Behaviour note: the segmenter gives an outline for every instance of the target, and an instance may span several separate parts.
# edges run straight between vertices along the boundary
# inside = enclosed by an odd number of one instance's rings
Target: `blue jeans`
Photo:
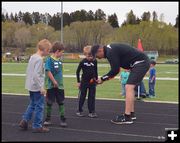
[[[152,82],[152,84],[149,80],[149,96],[155,96],[155,82]]]
[[[36,92],[29,91],[30,95],[30,102],[27,108],[25,113],[24,113],[22,118],[24,118],[22,119],[28,122],[30,120],[31,120],[33,113],[34,111],[34,120],[32,126],[32,128],[41,128],[42,126],[43,117],[44,111],[44,104],[45,100],[44,95],[40,94],[40,91]]]
[[[140,93],[142,94],[146,94],[145,85],[144,87],[144,83],[143,80],[140,84]]]
[[[125,88],[126,84],[121,84],[122,86],[122,96],[125,96],[126,94],[126,89]]]

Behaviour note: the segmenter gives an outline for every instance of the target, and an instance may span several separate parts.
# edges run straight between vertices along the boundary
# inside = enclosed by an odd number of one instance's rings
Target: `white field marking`
[[[2,76],[21,76],[19,77],[23,76],[26,76],[26,74],[22,74],[8,73],[2,73]],[[175,81],[173,80],[178,81],[178,78],[164,77],[157,77],[156,80],[172,80]],[[63,75],[63,77],[72,78],[76,78],[76,75]],[[147,80],[150,78],[146,77],[143,79]],[[119,76],[116,76],[115,79],[119,79]],[[99,77],[101,77],[100,75]]]
[[[179,104],[179,102],[167,101],[154,101],[142,100],[145,102],[159,103],[175,104]],[[109,98],[95,98],[98,100],[104,100],[117,101],[125,101],[125,99],[121,99]],[[16,95],[21,96],[28,95],[30,94],[16,93],[2,93],[3,96],[3,94],[6,95]],[[71,98],[75,99],[79,97],[73,96],[66,96],[66,98]]]
[[[132,134],[123,133],[111,132],[104,131],[90,130],[79,129],[69,128],[55,127],[48,127],[52,129],[64,130],[68,131],[83,132],[88,133],[103,134],[110,135],[125,136],[137,137],[146,138],[150,138],[159,139],[163,139],[166,137],[160,136],[152,136],[146,135]],[[14,126],[15,124],[16,123],[6,122],[2,122],[3,125],[7,125]]]
[[[20,64],[18,65],[27,64],[29,63],[2,63],[2,65],[15,64]]]
[[[171,74],[178,74],[178,72],[166,72],[164,73]]]

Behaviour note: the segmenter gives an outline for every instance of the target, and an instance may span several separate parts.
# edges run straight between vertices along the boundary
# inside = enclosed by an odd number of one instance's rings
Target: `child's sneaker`
[[[155,96],[153,95],[149,95],[149,98],[155,98]]]
[[[134,112],[131,112],[131,118],[133,121],[136,120],[136,117]]]
[[[87,115],[91,118],[96,118],[97,116],[97,114],[95,113],[90,113]]]
[[[67,127],[67,123],[65,122],[66,120],[67,119],[63,116],[61,116],[61,121],[60,126],[63,127]]]
[[[49,129],[45,127],[40,127],[42,128],[37,128],[33,129],[33,131],[31,132],[36,133],[48,133],[49,131]]]
[[[46,125],[51,125],[51,122],[49,118],[46,118],[44,122],[44,125],[48,126]]]
[[[21,120],[19,124],[19,127],[24,130],[27,130],[28,128],[28,122],[24,120]]]
[[[84,114],[81,112],[76,112],[76,115],[80,117],[84,117]]]

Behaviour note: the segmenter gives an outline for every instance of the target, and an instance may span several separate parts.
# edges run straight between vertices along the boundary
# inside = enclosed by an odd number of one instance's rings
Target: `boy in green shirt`
[[[125,96],[126,94],[125,90],[126,92],[125,87],[125,86],[127,82],[129,75],[130,74],[128,69],[125,69],[125,70],[121,72],[120,76],[121,80],[122,92],[122,96]]]
[[[65,127],[67,126],[66,119],[64,116],[64,95],[63,76],[63,69],[62,62],[60,59],[60,58],[63,54],[64,50],[64,45],[59,42],[55,42],[53,45],[51,50],[52,54],[46,59],[45,66],[45,88],[47,89],[46,100],[47,103],[46,114],[47,112],[46,117],[44,124],[45,125],[50,125],[52,106],[56,98],[56,101],[59,106],[59,112],[61,121],[60,125],[63,127]]]

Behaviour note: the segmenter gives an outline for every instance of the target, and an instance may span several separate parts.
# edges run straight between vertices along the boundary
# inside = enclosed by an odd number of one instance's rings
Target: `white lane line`
[[[101,121],[110,122],[110,119],[96,118],[82,117],[83,118],[77,117],[67,116],[67,118],[72,119],[79,119],[92,120]],[[150,125],[148,124],[157,125],[163,125],[168,126],[166,125],[173,126],[177,126],[177,124],[163,123],[156,123],[146,122],[142,122],[134,121],[134,122],[139,124],[143,124]],[[2,112],[11,114],[15,114],[22,115],[22,113],[20,112],[16,112],[6,111],[2,111]],[[57,115],[51,115],[58,118],[60,117]]]
[[[179,102],[167,101],[153,101],[143,100],[143,102],[149,102],[156,103],[160,103],[175,104],[179,104]],[[99,97],[95,99],[100,100],[106,100],[109,101],[107,100],[112,101],[125,101],[125,99],[121,99],[109,98],[99,98]],[[16,93],[2,93],[3,96],[3,94],[6,95],[12,95],[12,96],[16,95],[21,96],[28,95],[30,94]],[[66,98],[71,98],[69,99],[74,98],[72,99],[77,99],[77,97],[75,96],[66,96]]]
[[[163,136],[155,136],[143,135],[135,134],[119,133],[113,132],[101,131],[95,130],[97,131],[93,130],[89,130],[79,129],[70,128],[54,127],[50,127],[48,128],[60,130],[71,131],[79,132],[88,133],[103,134],[110,135],[125,136],[135,137],[146,138],[151,138],[164,140],[166,138]],[[2,125],[7,125],[14,126],[15,123],[6,122],[2,122]]]
[[[151,138],[164,140],[166,138],[163,136],[151,136],[145,135],[133,134],[121,133],[109,132],[103,131],[85,130],[81,129],[67,128],[53,127],[51,127],[49,128],[61,130],[73,131],[78,132],[76,131],[81,132],[85,133],[84,132],[88,133],[103,134],[110,135],[125,136],[135,137],[146,138]]]
[[[8,73],[2,73],[2,76],[17,76],[22,77],[26,76],[26,74],[22,74]],[[164,77],[157,77],[156,80],[170,80],[174,81],[175,80],[176,81],[180,80],[178,78]],[[76,75],[63,75],[63,77],[72,78],[76,78]],[[146,77],[145,76],[144,80],[148,80],[150,78]],[[118,75],[117,77],[116,75],[115,79],[119,79]],[[101,77],[100,75],[99,77]]]

